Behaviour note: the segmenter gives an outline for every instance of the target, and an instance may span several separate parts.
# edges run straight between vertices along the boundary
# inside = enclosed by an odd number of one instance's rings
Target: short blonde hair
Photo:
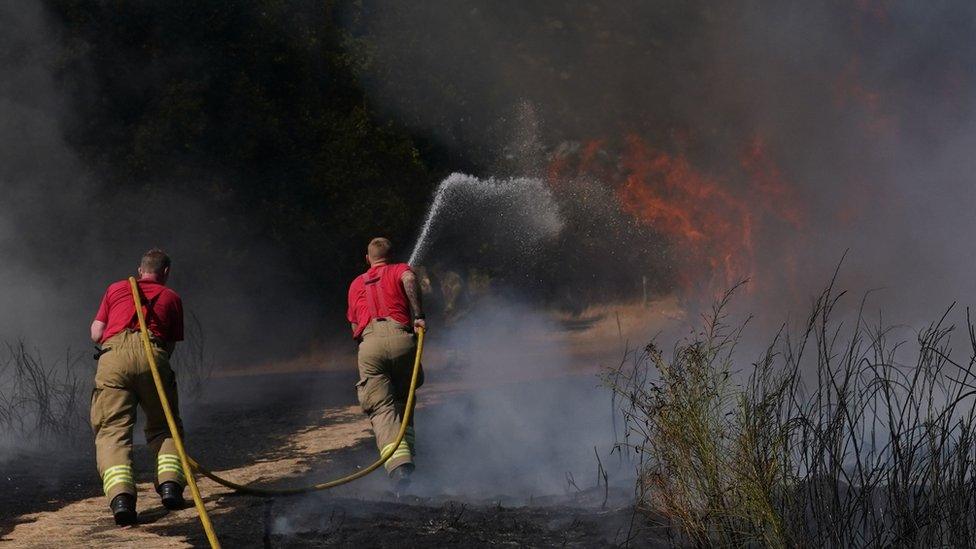
[[[382,237],[378,237],[371,240],[367,248],[367,253],[370,260],[389,259],[393,246],[389,239]]]
[[[171,259],[164,251],[158,248],[152,248],[143,254],[140,263],[140,269],[144,272],[149,273],[162,274],[164,270],[171,266]]]

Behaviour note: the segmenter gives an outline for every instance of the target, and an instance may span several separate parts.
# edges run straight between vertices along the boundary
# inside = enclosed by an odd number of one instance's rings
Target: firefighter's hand
[[[414,330],[416,331],[422,329],[426,331],[426,323],[424,318],[416,318],[413,322]]]

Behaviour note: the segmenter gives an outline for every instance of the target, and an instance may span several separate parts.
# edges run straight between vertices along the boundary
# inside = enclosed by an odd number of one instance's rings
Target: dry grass
[[[87,420],[92,371],[83,355],[67,351],[63,360],[46,365],[38,351],[30,348],[22,341],[15,344],[6,344],[0,348],[0,430],[9,441],[36,443],[54,437],[60,440],[77,439],[77,435],[84,432]]]
[[[879,322],[873,328],[861,314],[847,326],[833,318],[844,294],[835,292],[832,284],[821,295],[796,336],[783,329],[740,381],[733,364],[740,330],[728,326],[724,313],[732,291],[716,305],[700,330],[676,346],[668,358],[653,343],[605,375],[627,419],[625,444],[639,456],[638,505],[649,514],[668,517],[678,542],[697,545],[771,546],[976,546],[976,437],[973,364],[976,356],[976,332],[967,321],[969,353],[964,362],[954,359],[950,343],[954,328],[946,325],[946,317],[920,331],[913,345],[890,341],[892,331]]]
[[[69,349],[61,360],[46,364],[40,351],[21,341],[0,345],[0,442],[22,448],[40,446],[53,441],[58,443],[86,441],[91,433],[88,419],[92,386],[96,365],[88,353],[73,353]],[[181,399],[190,402],[197,400],[203,395],[214,370],[215,362],[213,355],[207,350],[205,334],[200,320],[191,312],[187,326],[187,341],[178,347],[173,359],[173,367],[178,376]]]
[[[172,359],[172,367],[177,376],[181,399],[191,402],[201,398],[213,374],[216,362],[212,353],[208,351],[206,335],[202,324],[197,315],[191,312],[186,323],[186,340],[177,346]]]

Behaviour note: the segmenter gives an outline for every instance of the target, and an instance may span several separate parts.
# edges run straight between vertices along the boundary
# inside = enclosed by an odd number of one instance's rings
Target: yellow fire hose
[[[142,340],[146,356],[170,432],[180,458],[185,477],[189,486],[204,530],[212,548],[219,549],[220,545],[204,505],[193,475],[187,454],[183,445],[182,439],[176,425],[172,412],[157,366],[149,337],[137,283],[135,277],[128,277],[131,287]]]
[[[424,342],[424,332],[422,328],[417,330],[417,347],[407,401],[399,432],[395,442],[389,446],[387,451],[383,452],[378,460],[367,467],[349,475],[330,481],[302,487],[283,489],[272,489],[252,487],[235,483],[218,476],[202,466],[187,454],[173,417],[172,411],[165,393],[152,350],[137,284],[135,277],[129,277],[143,345],[169,429],[172,436],[203,527],[212,548],[219,548],[220,546],[199,492],[193,474],[194,469],[204,476],[219,484],[238,492],[263,497],[294,495],[332,488],[362,478],[378,468],[388,461],[404,438],[413,412]]]

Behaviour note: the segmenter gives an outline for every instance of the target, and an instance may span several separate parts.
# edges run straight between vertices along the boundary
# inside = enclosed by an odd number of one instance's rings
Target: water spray
[[[515,247],[524,250],[529,249],[542,239],[557,235],[563,227],[563,221],[551,190],[541,179],[520,177],[504,179],[483,179],[460,173],[453,173],[439,184],[419,235],[407,263],[414,266],[425,257],[435,230],[449,220],[472,220],[483,213],[485,207],[491,205],[502,206],[499,217],[494,219],[477,218],[480,222],[491,222],[491,231],[506,237]]]

